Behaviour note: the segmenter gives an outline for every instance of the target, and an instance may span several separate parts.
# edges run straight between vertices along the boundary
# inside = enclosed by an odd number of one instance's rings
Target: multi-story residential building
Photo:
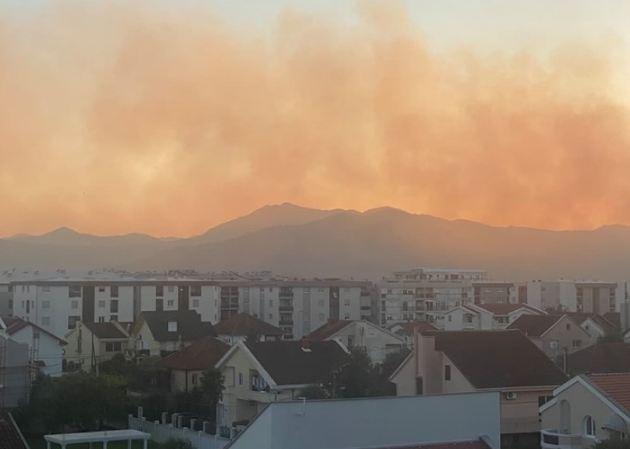
[[[0,316],[8,316],[11,314],[12,306],[12,293],[10,284],[7,282],[0,282]]]
[[[599,315],[619,311],[621,303],[625,297],[624,283],[619,284],[612,282],[565,280],[553,281],[532,281],[527,283],[527,303],[545,310],[553,310],[567,312],[593,313]]]
[[[474,304],[508,304],[517,302],[518,293],[518,289],[513,282],[495,281],[486,281],[482,282],[473,282],[473,300]]]
[[[189,280],[174,280],[94,279],[87,280],[73,279],[55,279],[53,280],[19,281],[12,283],[13,295],[13,315],[35,323],[58,336],[62,337],[71,330],[75,328],[77,321],[101,323],[112,321],[125,322],[134,322],[141,312],[191,310],[198,313],[204,322],[218,322],[219,310],[219,287],[209,281]]]
[[[564,373],[541,351],[518,330],[497,331],[428,331],[417,334],[413,350],[389,379],[396,385],[398,395],[465,393],[477,391],[497,391],[501,393],[501,427],[502,439],[508,448],[517,438],[523,443],[537,444],[539,428],[538,407],[543,404],[555,388],[566,380]]]
[[[284,339],[298,339],[324,324],[330,319],[358,320],[367,314],[366,306],[374,301],[370,282],[335,280],[293,280],[271,281],[228,281],[219,283],[220,311],[221,321],[241,312],[247,313],[284,330]]]
[[[473,297],[473,283],[486,279],[486,272],[481,270],[440,269],[430,268],[419,268],[414,270],[395,272],[390,276],[384,278],[378,285],[380,293],[380,316],[379,323],[383,326],[389,326],[395,323],[415,320],[433,322],[439,327],[443,327],[444,313],[457,306],[471,302]]]

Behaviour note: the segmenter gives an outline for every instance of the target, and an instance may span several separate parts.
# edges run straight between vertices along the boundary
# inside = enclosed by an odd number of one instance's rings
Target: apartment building
[[[219,283],[220,310],[219,315],[221,320],[225,320],[239,313],[247,313],[283,330],[285,339],[299,339],[326,323],[329,319],[358,320],[366,316],[371,316],[371,304],[373,300],[373,291],[369,282],[336,280],[316,280],[250,281],[228,281]]]
[[[473,301],[474,283],[483,281],[487,276],[486,272],[482,270],[419,268],[411,270],[395,272],[391,275],[384,278],[377,286],[380,293],[380,325],[385,327],[396,323],[415,320],[433,323],[440,328],[444,326],[444,313],[453,308]]]
[[[12,282],[13,300],[12,315],[34,323],[61,338],[75,328],[78,321],[100,323],[112,321],[123,322],[134,322],[141,312],[191,310],[197,312],[205,322],[217,322],[219,315],[219,287],[210,281],[182,279],[161,280],[114,279],[62,279],[23,281]]]
[[[621,283],[597,281],[588,281],[566,280],[562,279],[554,281],[531,281],[527,283],[527,304],[546,310],[552,310],[568,312],[591,313],[603,315],[609,312],[615,312],[621,310],[619,305],[625,297],[625,283]]]

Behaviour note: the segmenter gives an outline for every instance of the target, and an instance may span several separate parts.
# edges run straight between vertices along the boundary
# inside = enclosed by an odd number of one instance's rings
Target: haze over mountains
[[[630,226],[608,226],[589,231],[555,231],[516,227],[498,227],[462,220],[447,220],[431,216],[414,214],[391,208],[381,208],[360,212],[349,210],[319,210],[286,204],[261,207],[248,215],[223,223],[198,236],[182,239],[160,239],[142,234],[130,234],[118,236],[93,236],[64,228],[39,236],[20,235],[0,240],[0,269],[32,269],[51,270],[62,268],[67,270],[113,268],[135,270],[194,269],[200,271],[232,271],[271,270],[278,273],[300,276],[332,276],[376,279],[389,271],[417,266],[480,268],[488,270],[493,277],[518,280],[566,277],[592,278],[618,280],[630,278]]]

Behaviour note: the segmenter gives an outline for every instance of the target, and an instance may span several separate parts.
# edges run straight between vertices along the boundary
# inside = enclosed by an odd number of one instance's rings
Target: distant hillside
[[[630,228],[623,226],[609,226],[591,231],[554,231],[515,227],[495,227],[463,220],[447,220],[426,215],[411,214],[397,209],[383,208],[362,212],[337,210],[331,211],[304,208],[289,204],[263,207],[250,214],[215,227],[200,236],[172,241],[162,240],[139,234],[109,237],[95,237],[64,229],[39,237],[18,237],[0,240],[0,268],[24,267],[46,269],[57,268],[76,269],[114,267],[133,269],[150,269],[193,268],[201,271],[226,269],[239,271],[268,269],[280,273],[308,276],[352,276],[358,278],[377,278],[389,271],[423,265],[445,267],[470,267],[487,269],[495,278],[520,279],[571,277],[610,279],[630,279]]]

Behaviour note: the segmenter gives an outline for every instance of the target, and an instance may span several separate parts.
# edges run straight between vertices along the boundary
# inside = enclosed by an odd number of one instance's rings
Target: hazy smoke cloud
[[[63,224],[94,232],[109,233],[137,230],[162,235],[199,233],[209,225],[267,203],[289,201],[317,207],[369,208],[384,204],[447,217],[462,217],[494,223],[554,227],[587,227],[613,222],[630,223],[630,130],[628,109],[610,84],[617,68],[609,49],[576,44],[544,54],[484,55],[462,50],[436,56],[425,46],[420,31],[411,27],[404,10],[363,3],[358,7],[359,22],[350,29],[333,21],[289,11],[280,16],[272,36],[228,27],[208,10],[165,11],[151,7],[55,2],[50,7],[7,14],[0,21],[0,199],[3,212],[0,234],[43,231]]]

